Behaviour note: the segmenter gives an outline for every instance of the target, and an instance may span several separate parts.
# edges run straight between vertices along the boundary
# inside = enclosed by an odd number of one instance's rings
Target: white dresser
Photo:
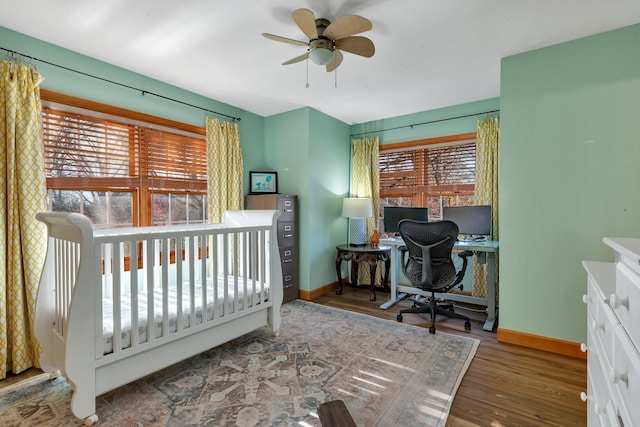
[[[587,294],[582,297],[588,308],[588,323],[587,344],[582,346],[583,351],[587,351],[587,360],[588,390],[581,395],[588,405],[588,426],[640,426],[640,239],[630,238],[604,238],[604,243],[613,249],[615,256],[615,263],[582,261],[588,277]]]

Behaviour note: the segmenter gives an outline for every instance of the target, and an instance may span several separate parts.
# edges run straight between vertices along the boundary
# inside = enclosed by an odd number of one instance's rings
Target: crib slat
[[[147,246],[148,244],[147,254],[149,265],[146,267],[147,271],[147,281],[145,290],[147,302],[147,311],[146,315],[147,319],[147,323],[146,332],[147,338],[146,342],[148,343],[153,341],[155,337],[155,328],[153,327],[154,311],[154,290],[156,281],[160,282],[160,278],[158,276],[158,272],[161,262],[161,251],[162,253],[161,243],[155,239],[147,239]]]
[[[106,277],[106,270],[103,274],[103,268],[106,268],[107,264],[107,258],[104,254],[104,245],[97,244],[93,246],[94,255],[94,259],[100,261],[96,264],[102,266],[104,263],[104,267],[100,268],[94,268],[93,275],[94,283],[100,285],[95,287],[94,311],[94,350],[96,359],[102,358],[104,354],[103,341],[103,298],[105,298],[105,284],[102,279],[102,277]]]
[[[207,234],[203,234],[198,236],[199,246],[199,257],[196,257],[198,263],[199,269],[199,281],[201,288],[201,298],[200,305],[202,308],[202,314],[201,316],[203,324],[208,322],[207,307],[207,292],[208,288],[207,281],[206,263],[207,257]]]
[[[176,267],[176,333],[178,333],[184,329],[183,312],[183,267],[184,265],[182,260],[183,244],[182,238],[175,238]]]
[[[113,335],[112,339],[113,343],[113,353],[116,354],[122,350],[121,329],[121,316],[122,300],[121,302],[122,291],[121,287],[122,281],[122,272],[124,268],[122,264],[121,251],[121,243],[112,243],[113,263],[113,317],[112,321],[113,325]]]
[[[169,277],[170,255],[171,250],[169,237],[162,240],[162,248],[164,255],[162,259],[162,279],[161,283],[163,284],[162,289],[162,337],[167,337],[169,334],[169,297],[168,293],[169,285]],[[155,329],[154,321],[148,323]],[[176,264],[179,256],[176,252]]]
[[[130,260],[129,278],[130,286],[130,302],[131,306],[130,311],[130,326],[131,324],[130,333],[131,347],[134,347],[139,344],[139,330],[138,326],[139,312],[139,306],[138,267],[138,245],[136,240],[129,240]]]
[[[218,319],[219,315],[218,306],[219,296],[218,291],[219,253],[220,234],[213,232],[211,242],[211,249],[210,253],[211,261],[211,272],[213,287],[213,301],[212,320]]]

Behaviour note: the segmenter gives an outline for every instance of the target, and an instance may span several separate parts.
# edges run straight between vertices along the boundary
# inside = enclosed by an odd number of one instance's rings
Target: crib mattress
[[[256,284],[254,293],[253,288],[253,282],[248,280],[245,293],[245,285],[241,278],[238,283],[238,297],[235,296],[234,276],[227,276],[227,297],[225,306],[225,281],[223,276],[217,279],[217,316],[234,312],[237,306],[244,308],[260,303],[262,288],[265,292],[265,302],[269,299],[269,285]],[[113,353],[114,306],[113,299],[105,298],[103,302],[103,354]],[[132,305],[130,296],[121,296],[121,349],[131,347],[131,333]],[[148,335],[147,307],[148,301],[146,293],[138,293],[138,343],[148,342]],[[163,333],[163,292],[161,288],[156,288],[153,296],[154,312],[154,337],[161,337]],[[168,306],[169,334],[176,333],[178,325],[178,295],[175,287],[170,287],[167,292]],[[182,291],[182,329],[187,329],[191,327],[190,284],[184,283]],[[194,325],[202,324],[202,284],[198,283],[194,285],[195,307]],[[212,281],[208,280],[206,291],[206,319],[213,319],[214,313],[214,292]]]

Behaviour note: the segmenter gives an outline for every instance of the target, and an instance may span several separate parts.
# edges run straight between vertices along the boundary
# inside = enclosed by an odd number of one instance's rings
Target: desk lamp
[[[349,218],[349,246],[362,246],[366,245],[366,225],[365,218],[373,216],[372,202],[371,198],[344,198],[343,205],[342,216]]]

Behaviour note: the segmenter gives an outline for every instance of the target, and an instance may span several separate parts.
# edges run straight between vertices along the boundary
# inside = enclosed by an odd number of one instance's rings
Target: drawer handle
[[[611,367],[609,372],[610,380],[612,383],[616,384],[619,382],[624,382],[628,387],[628,376],[626,372],[622,373],[621,372],[617,372],[614,367]]]
[[[283,212],[293,212],[293,210],[291,209],[283,209]]]
[[[614,310],[620,308],[618,307],[624,306],[628,311],[629,307],[629,300],[628,296],[623,298],[622,298],[616,294],[611,294],[609,298],[609,303],[610,307],[614,309]]]
[[[293,237],[293,234],[283,234],[282,237],[284,238],[288,238]]]
[[[293,261],[292,259],[286,259],[281,262],[283,263],[289,263]]]
[[[588,351],[588,347],[587,344],[583,343],[581,343],[580,348],[581,352],[586,353]]]
[[[582,297],[582,299],[583,303],[588,304],[591,302],[591,298],[586,294],[585,293]]]

